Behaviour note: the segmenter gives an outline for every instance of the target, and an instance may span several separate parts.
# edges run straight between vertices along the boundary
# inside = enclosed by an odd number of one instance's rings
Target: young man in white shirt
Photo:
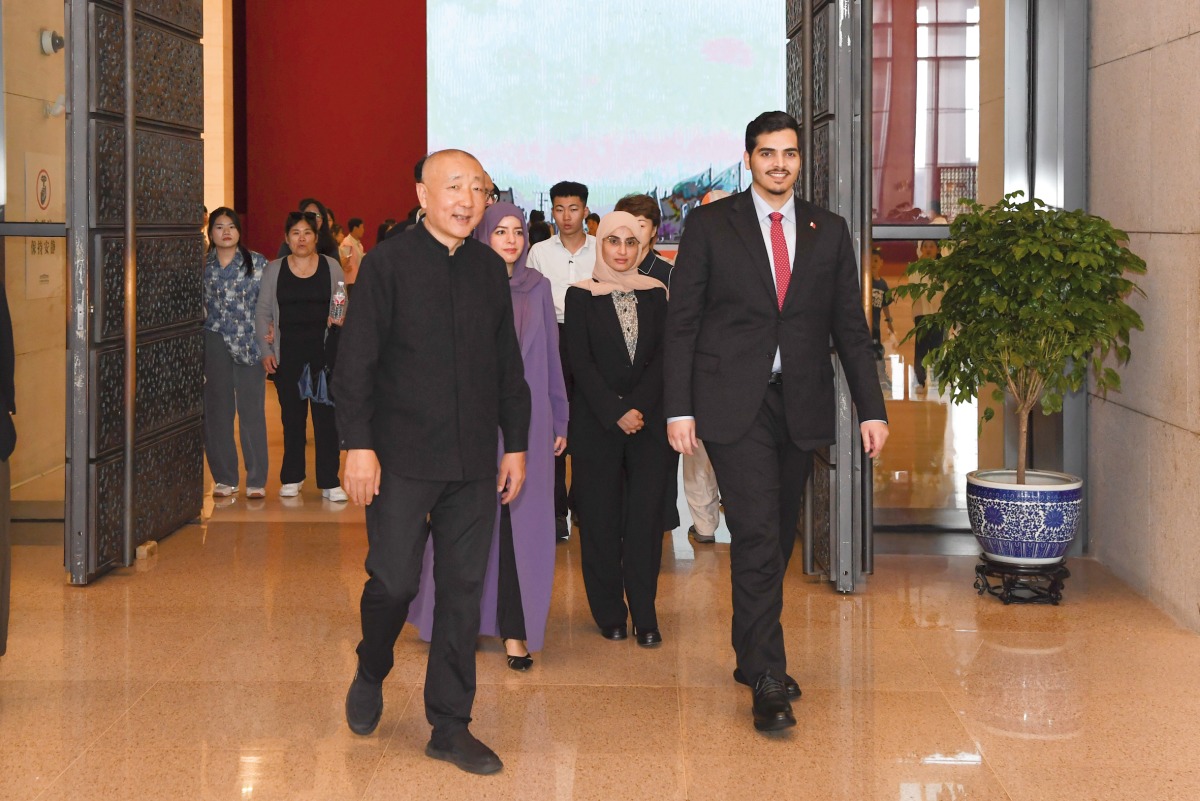
[[[586,231],[585,220],[589,213],[587,187],[579,182],[563,181],[551,186],[552,217],[559,232],[548,239],[531,247],[526,265],[549,278],[560,335],[560,353],[568,398],[573,394],[573,382],[562,332],[566,290],[572,284],[591,277],[594,269],[597,248],[595,238]],[[566,485],[566,454],[556,457],[555,491],[556,537],[560,542],[568,539],[567,513],[570,505]]]

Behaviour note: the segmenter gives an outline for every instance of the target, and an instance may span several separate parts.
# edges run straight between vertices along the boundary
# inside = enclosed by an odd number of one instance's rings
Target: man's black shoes
[[[797,682],[790,675],[784,674],[783,682],[786,694],[789,700],[798,700],[802,694]],[[733,675],[735,681],[746,686],[751,686],[749,681],[745,677],[740,668],[735,668]]]
[[[627,626],[623,624],[614,626],[604,626],[600,627],[600,633],[604,638],[615,641],[625,640],[628,635]]]
[[[783,683],[774,677],[768,669],[759,678],[754,687],[753,696],[753,716],[755,729],[762,732],[778,731],[795,726],[796,722]]]
[[[346,698],[346,716],[349,727],[356,735],[369,735],[375,730],[381,718],[383,706],[382,684],[368,681],[362,675],[357,670]]]
[[[435,735],[426,746],[425,753],[429,757],[449,762],[463,770],[474,774],[485,775],[497,772],[504,766],[498,756],[489,748],[477,739],[465,728],[446,736]]]
[[[688,535],[694,542],[702,544],[711,544],[716,542],[715,535],[703,535],[699,534],[694,524],[689,527]]]

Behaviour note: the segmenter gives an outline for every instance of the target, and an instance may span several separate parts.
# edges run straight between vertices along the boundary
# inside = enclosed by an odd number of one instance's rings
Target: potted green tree
[[[1090,372],[1099,391],[1120,390],[1120,376],[1109,360],[1120,366],[1128,361],[1130,331],[1143,329],[1140,316],[1124,299],[1140,290],[1127,274],[1144,274],[1146,263],[1126,247],[1127,235],[1102,218],[1082,212],[1056,209],[1016,191],[990,207],[971,202],[953,221],[940,258],[918,260],[908,268],[909,283],[896,289],[898,297],[940,299],[940,308],[922,318],[909,337],[940,331],[944,339],[923,360],[955,403],[971,401],[988,385],[996,386],[991,399],[1002,403],[1006,393],[1013,398],[1019,429],[1018,460],[1014,470],[979,470],[968,475],[968,512],[974,532],[989,560],[1027,565],[1044,565],[1061,561],[1077,531],[1083,486],[1079,477],[1027,468],[1027,436],[1030,412],[1039,404],[1047,415],[1062,409],[1064,395],[1082,389]],[[995,415],[989,405],[982,414],[984,422]]]

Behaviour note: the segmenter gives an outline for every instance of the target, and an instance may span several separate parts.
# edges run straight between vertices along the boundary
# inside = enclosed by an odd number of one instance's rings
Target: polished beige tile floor
[[[1200,638],[1183,630],[1094,561],[1076,560],[1060,607],[1007,607],[973,593],[970,557],[882,556],[864,592],[840,598],[824,584],[793,571],[787,580],[785,622],[791,670],[804,689],[795,730],[767,737],[751,729],[749,692],[730,680],[728,550],[702,549],[691,562],[666,556],[659,593],[665,646],[651,651],[601,639],[587,614],[575,541],[559,547],[548,646],[527,675],[507,670],[497,641],[481,641],[474,729],[506,762],[500,775],[478,778],[422,756],[428,733],[421,692],[426,648],[407,629],[397,647],[397,667],[385,686],[386,713],[376,734],[362,739],[347,731],[341,706],[354,663],[365,538],[361,509],[331,505],[309,489],[298,501],[225,502],[201,525],[188,526],[161,543],[158,555],[83,588],[65,586],[58,547],[16,547],[9,654],[0,660],[0,799],[179,800],[337,799],[829,799],[902,801],[1200,798]]]

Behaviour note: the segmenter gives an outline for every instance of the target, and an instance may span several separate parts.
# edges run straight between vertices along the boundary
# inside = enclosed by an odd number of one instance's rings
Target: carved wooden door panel
[[[871,57],[871,1],[835,2],[828,0],[787,0],[787,110],[802,124],[803,171],[799,191],[807,200],[838,213],[849,222],[851,236],[860,252],[860,266],[870,260],[861,256],[869,249],[871,121],[863,112],[870,91],[869,72],[862,69]],[[837,440],[834,446],[817,451],[800,527],[804,545],[804,566],[807,573],[826,575],[839,591],[850,592],[872,568],[872,516],[869,462],[864,463],[857,424],[847,385],[837,358],[833,359],[837,380]]]
[[[203,142],[202,0],[136,0],[133,42],[134,107],[133,216],[136,227],[136,321],[135,392],[127,400],[126,293],[126,64],[125,31],[122,3],[70,0],[70,159],[69,247],[72,269],[69,346],[68,479],[66,518],[66,561],[72,583],[83,584],[114,567],[129,564],[136,544],[164,537],[200,514],[203,486],[202,389],[203,373]],[[133,405],[133,509],[125,506],[126,400]]]

